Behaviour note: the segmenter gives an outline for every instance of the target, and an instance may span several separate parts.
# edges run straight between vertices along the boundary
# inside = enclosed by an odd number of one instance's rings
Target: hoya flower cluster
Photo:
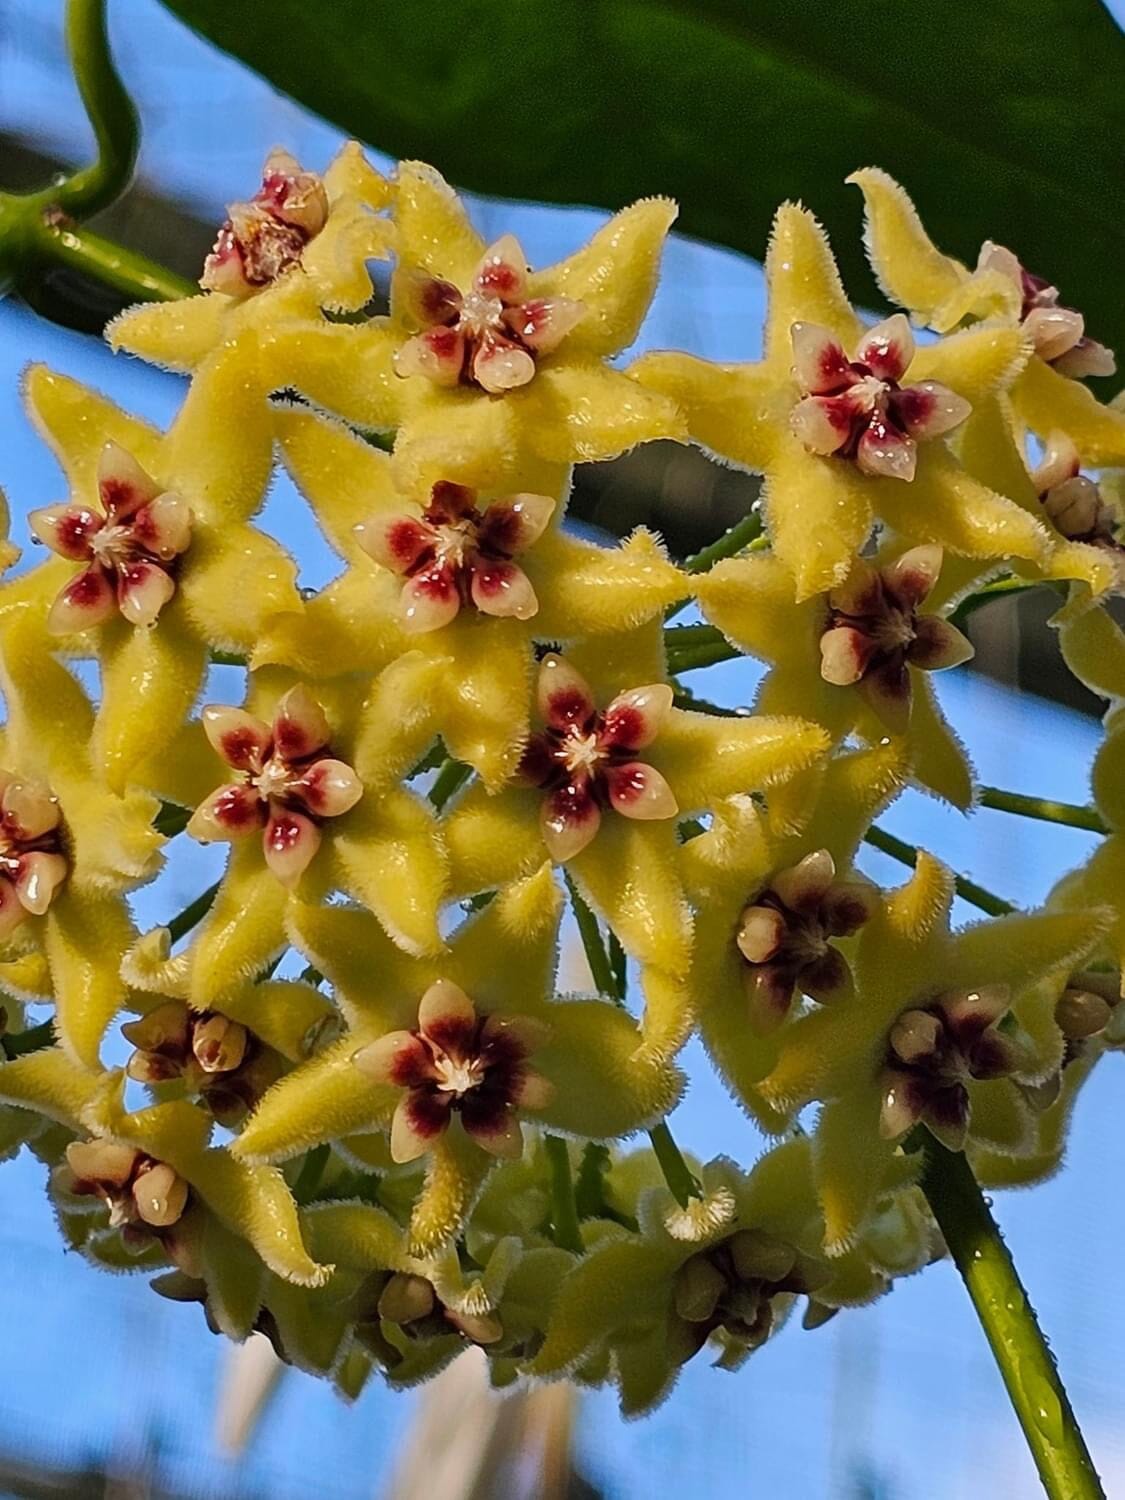
[[[29,369],[27,409],[63,470],[58,501],[28,517],[43,553],[0,585],[0,983],[5,991],[2,1145],[41,1157],[65,1241],[96,1264],[149,1271],[163,1296],[202,1303],[209,1325],[238,1340],[261,1329],[282,1356],[356,1394],[375,1371],[397,1386],[431,1375],[469,1342],[485,1349],[497,1385],[532,1375],[617,1384],[625,1410],[643,1412],[705,1346],[733,1369],[802,1305],[806,1327],[879,1295],[943,1251],[917,1182],[929,1141],[968,1154],[985,1182],[1035,1181],[1057,1165],[1076,1085],[1125,1032],[1116,1025],[1125,934],[1125,640],[1102,606],[1125,578],[1114,465],[1125,465],[1125,409],[1101,404],[1081,381],[1113,365],[1057,291],[994,244],[971,271],[931,245],[905,193],[880,171],[859,172],[875,268],[896,313],[870,327],[846,299],[823,230],[803,207],[781,207],[767,254],[768,313],[761,361],[721,367],[675,352],[624,363],[652,296],[675,205],[653,198],[624,209],[566,261],[533,269],[510,233],[488,246],[437,172],[408,161],[386,180],[350,144],[321,177],[277,151],[248,200],[231,206],[192,299],[131,309],[109,329],[112,346],[190,376],[179,416],[161,433],[60,373]],[[911,782],[969,810],[974,776],[930,681],[972,654],[949,615],[965,595],[1007,574],[1069,591],[1057,620],[1067,661],[1113,704],[1094,788],[1109,834],[1087,866],[1062,882],[1047,909],[950,929],[953,874],[926,852],[903,886],[884,891],[855,870],[856,850],[875,817]],[[688,442],[764,476],[761,536],[740,527],[708,568],[677,561],[643,528],[611,547],[565,527],[572,469],[657,438]],[[664,1121],[685,1087],[676,1054],[696,1031],[735,1099],[777,1143],[754,1164],[677,1162]],[[256,522],[277,464],[287,470],[339,558],[338,576],[316,593],[298,587],[299,563]],[[130,898],[191,840],[228,846],[221,882],[162,926],[139,932]],[[703,711],[680,681],[700,632],[766,664],[752,712]],[[558,952],[581,932],[592,982],[563,993]],[[373,261],[390,265],[389,312],[371,315]],[[242,666],[242,700],[213,687],[213,663]],[[668,618],[692,603],[704,621],[685,628]]]

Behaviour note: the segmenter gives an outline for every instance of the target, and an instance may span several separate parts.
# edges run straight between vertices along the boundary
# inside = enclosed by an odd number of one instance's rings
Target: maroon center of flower
[[[528,297],[527,292],[527,264],[518,242],[508,234],[487,251],[478,266],[467,292],[448,281],[420,271],[400,277],[409,316],[425,331],[404,343],[396,360],[396,372],[403,376],[421,374],[441,385],[472,384],[494,395],[527,384],[534,376],[537,358],[554,350],[585,313],[584,305],[566,297]]]
[[[746,965],[743,976],[753,1029],[764,1034],[776,1028],[789,1012],[796,988],[825,1004],[845,996],[851,986],[850,965],[829,939],[853,934],[872,914],[875,897],[869,887],[857,881],[836,881],[834,861],[826,849],[805,856],[798,864],[777,874],[769,888],[757,895],[742,913],[735,942]]]
[[[205,264],[199,283],[206,289],[244,298],[266,288],[299,263],[305,246],[319,233],[327,220],[329,207],[324,184],[316,174],[304,171],[287,152],[276,152],[267,160],[260,189],[248,202],[232,204]]]
[[[681,1363],[693,1357],[712,1334],[721,1330],[734,1342],[750,1351],[766,1342],[775,1324],[774,1298],[813,1293],[827,1278],[824,1268],[780,1238],[760,1230],[744,1229],[684,1262],[675,1276],[673,1295],[676,1317],[674,1353]]]
[[[883,1085],[881,1131],[887,1138],[895,1139],[920,1120],[953,1149],[962,1149],[968,1128],[971,1107],[967,1083],[1006,1077],[1019,1070],[1022,1050],[1015,1034],[997,1025],[1008,1011],[1010,998],[1007,986],[994,985],[943,995],[927,1006],[907,1009],[889,1031]]]
[[[981,247],[977,271],[999,273],[1014,283],[1020,295],[1020,321],[1030,336],[1037,355],[1065,376],[1078,379],[1093,375],[1104,376],[1115,373],[1115,360],[1111,349],[1086,336],[1083,315],[1075,309],[1061,303],[1059,290],[1043,278],[1027,270],[1011,250],[989,241]]]
[[[969,413],[969,403],[933,380],[907,385],[900,383],[914,356],[914,340],[906,316],[898,314],[867,331],[852,359],[827,329],[799,321],[792,326],[795,377],[804,395],[791,412],[792,429],[810,452],[852,459],[864,473],[910,481],[915,474],[916,441],[941,435],[961,423]]]
[[[5,771],[0,771],[0,937],[4,937],[21,922],[26,914],[42,915],[48,908],[58,887],[67,875],[69,864],[65,850],[63,829],[57,800],[43,783],[22,780]]]
[[[461,1115],[464,1126],[471,1134],[493,1135],[503,1129],[521,1094],[528,1054],[520,1038],[489,1024],[489,1018],[448,1015],[429,1019],[424,1030],[420,1028],[412,1032],[419,1049],[400,1052],[390,1075],[391,1082],[408,1090],[408,1110],[414,1130],[423,1137],[433,1137],[445,1129],[453,1112]]]

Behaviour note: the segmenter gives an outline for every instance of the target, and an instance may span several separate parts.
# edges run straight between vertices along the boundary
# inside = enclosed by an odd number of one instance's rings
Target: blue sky
[[[875,1309],[841,1317],[814,1335],[790,1328],[734,1378],[692,1364],[673,1399],[643,1423],[621,1424],[609,1394],[583,1400],[577,1438],[581,1464],[610,1497],[630,1500],[661,1488],[728,1484],[747,1496],[847,1496],[864,1477],[909,1500],[1039,1493],[997,1377],[954,1272],[942,1265],[904,1284]],[[39,1168],[25,1158],[0,1170],[0,1253],[10,1315],[0,1323],[0,1450],[72,1464],[106,1456],[123,1465],[152,1446],[160,1481],[192,1494],[350,1499],[379,1489],[411,1404],[374,1386],[352,1410],[303,1375],[288,1376],[249,1456],[234,1466],[215,1452],[210,1430],[222,1352],[194,1310],[161,1303],[137,1278],[109,1278],[62,1254],[41,1189]],[[1125,1160],[1119,1123],[1120,1063],[1112,1058],[1096,1074],[1080,1102],[1068,1170],[1038,1192],[1001,1196],[995,1205],[1101,1463],[1125,1488],[1125,1441],[1118,1430],[1125,1307],[1107,1271],[1117,1266],[1125,1221],[1118,1185]],[[333,152],[339,135],[197,40],[151,0],[115,0],[110,9],[123,69],[138,95],[147,130],[140,169],[149,180],[218,221],[224,201],[246,194],[270,145],[283,143],[317,166]],[[143,415],[165,422],[180,398],[179,382],[0,303],[0,479],[20,528],[27,510],[61,497],[58,472],[21,413],[16,382],[29,356],[89,381]],[[1084,801],[1097,725],[962,673],[943,681],[943,698],[987,782]],[[969,821],[913,794],[887,815],[886,825],[1012,899],[1033,904],[1090,848],[1091,835],[982,813]],[[726,251],[674,239],[643,343],[683,347],[715,359],[751,358],[758,352],[762,293],[759,267]],[[43,109],[59,88],[58,39],[41,0],[9,0],[0,47],[0,129],[34,125],[46,145],[79,156],[87,140],[73,99]],[[693,1088],[673,1121],[677,1136],[694,1151],[753,1160],[764,1144],[710,1076],[694,1048],[687,1053]],[[535,264],[575,247],[604,216],[590,211],[480,204],[482,229],[516,229]],[[304,581],[316,586],[328,576],[330,561],[298,499],[280,482],[271,496],[268,519],[302,562]],[[143,897],[142,921],[174,909],[209,880],[218,855],[200,849]],[[707,695],[734,703],[751,693],[755,669],[743,662],[707,673]],[[878,879],[897,880],[901,871],[874,853],[863,862]]]

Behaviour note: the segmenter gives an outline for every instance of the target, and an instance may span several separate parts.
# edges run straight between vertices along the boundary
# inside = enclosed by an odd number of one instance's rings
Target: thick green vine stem
[[[95,137],[97,157],[92,165],[72,175],[54,191],[56,207],[73,216],[87,217],[105,208],[122,195],[132,179],[140,144],[140,126],[137,111],[116,69],[109,46],[104,0],[68,0],[65,25],[66,44],[75,80]]]
[[[86,277],[112,289],[132,301],[160,301],[180,299],[198,293],[197,286],[140,253],[122,246],[70,221],[48,214],[36,223],[34,241],[41,259],[80,273]]]
[[[1053,1500],[1104,1500],[1104,1491],[1049,1350],[1009,1253],[964,1153],[952,1152],[931,1137],[925,1144],[926,1165],[921,1185],[967,1290],[997,1364],[1047,1495]]]

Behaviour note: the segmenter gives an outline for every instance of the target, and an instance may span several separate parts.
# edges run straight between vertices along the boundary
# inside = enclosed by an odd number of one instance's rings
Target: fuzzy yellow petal
[[[284,465],[310,504],[318,522],[335,551],[351,561],[364,556],[354,533],[355,526],[376,516],[404,509],[404,499],[395,489],[389,456],[341,425],[306,410],[285,407],[275,415],[275,431]]]
[[[587,314],[566,339],[567,350],[580,349],[604,356],[629,347],[636,338],[656,288],[664,242],[677,214],[677,205],[668,198],[645,198],[622,210],[599,229],[585,246],[568,258],[529,277],[528,291],[530,297],[562,295],[583,303]]]
[[[186,611],[199,637],[215,648],[239,653],[250,652],[264,633],[285,623],[290,615],[300,619],[303,604],[296,586],[296,563],[278,542],[252,526],[232,521],[220,527],[199,526],[180,578],[179,588]]]
[[[482,786],[472,786],[441,822],[450,857],[451,895],[456,897],[495,888],[528,873],[542,861],[545,851],[538,827],[540,794],[522,789],[510,789],[489,797]]]
[[[334,203],[325,226],[306,246],[301,257],[301,269],[309,279],[314,296],[319,306],[338,312],[351,312],[364,307],[374,293],[366,262],[387,259],[393,244],[393,228],[388,220],[376,217],[358,200],[348,198]]]
[[[237,1158],[251,1163],[286,1161],[324,1142],[386,1126],[402,1090],[376,1085],[355,1066],[352,1060],[364,1038],[349,1035],[282,1079],[267,1091],[231,1148]]]
[[[921,785],[961,810],[966,812],[972,805],[975,794],[975,773],[963,743],[942,712],[928,673],[911,671],[912,697],[909,732],[904,741],[904,749],[910,763],[914,779]]]
[[[63,887],[52,903],[44,920],[44,942],[54,990],[56,1027],[61,1044],[78,1062],[96,1069],[101,1040],[124,999],[124,987],[119,975],[121,961],[136,936],[123,901],[117,896],[85,894],[79,899],[74,891]]]
[[[880,1093],[874,1080],[865,1080],[847,1094],[822,1107],[814,1138],[814,1173],[825,1224],[824,1246],[828,1255],[837,1256],[852,1248],[874,1207],[895,1144],[882,1139],[879,1133]]]
[[[1032,358],[1012,389],[1012,400],[1018,415],[1031,430],[1043,438],[1059,428],[1070,437],[1076,446],[1082,463],[1093,467],[1125,465],[1125,410],[1116,405],[1102,404],[1082,382],[1064,377],[1039,358]]]
[[[82,1130],[82,1117],[101,1085],[102,1075],[84,1067],[60,1046],[39,1050],[5,1063],[0,1070],[0,1097],[6,1102],[56,1121],[77,1133]]]
[[[122,792],[133,777],[138,762],[163,751],[193,706],[206,665],[206,648],[186,622],[180,602],[174,598],[151,628],[133,626],[121,618],[108,621],[102,636],[101,663],[101,700],[95,721],[92,755],[113,791]]]
[[[892,480],[871,481],[848,462],[808,454],[793,435],[781,437],[762,492],[762,502],[775,554],[794,576],[798,603],[842,583],[872,529],[873,503],[881,510],[884,489],[897,483],[903,491],[917,487]]]
[[[1060,650],[1070,670],[1092,691],[1105,698],[1116,699],[1125,697],[1125,632],[1106,611],[1097,608],[1085,611],[1061,623],[1059,631]]]
[[[504,399],[512,404],[522,442],[541,458],[553,463],[592,462],[618,457],[639,444],[659,439],[687,440],[688,430],[679,405],[671,398],[647,388],[598,360],[566,357],[565,346],[556,363],[543,365],[529,384]]]
[[[1026,336],[1018,326],[983,323],[918,348],[906,377],[908,384],[930,379],[942,383],[975,406],[997,392],[1008,388],[1027,362],[1030,350]]]
[[[462,289],[467,289],[478,263],[484,254],[485,244],[470,222],[465,206],[451,187],[435,169],[420,161],[404,161],[399,164],[395,213],[399,239],[399,255],[403,263],[426,270],[436,277],[448,279]]]
[[[284,918],[288,893],[265,864],[260,839],[254,835],[232,846],[229,862],[213,906],[192,941],[191,991],[194,1004],[201,1009],[220,1004],[223,996],[262,970],[284,946]]]
[[[628,374],[642,386],[675,401],[683,412],[691,439],[719,457],[756,471],[767,469],[785,430],[789,407],[796,399],[796,392],[779,390],[776,372],[761,364],[721,365],[674,351],[646,354],[629,367]]]
[[[678,975],[686,969],[690,954],[692,924],[679,873],[674,821],[644,823],[607,813],[592,843],[567,864],[585,899],[615,931],[625,949],[643,963]]]
[[[853,173],[846,181],[859,187],[865,198],[865,245],[879,284],[891,301],[925,317],[956,292],[969,274],[959,262],[939,251],[931,241],[908,194],[882,169],[871,167]]]
[[[892,479],[877,479],[875,505],[882,518],[900,535],[914,542],[935,542],[957,555],[993,559],[1022,558],[1036,561],[1047,554],[1051,542],[1047,532],[1039,520],[1016,503],[987,489],[960,466],[940,441],[920,445],[916,476],[909,485]]]
[[[481,619],[463,610],[454,621],[425,640],[446,659],[444,690],[437,701],[434,721],[451,756],[473,767],[489,789],[498,789],[514,773],[527,737],[533,666],[531,643],[522,621]]]
[[[534,586],[540,608],[529,625],[539,638],[564,641],[572,637],[631,629],[656,616],[663,608],[687,596],[692,582],[670,562],[659,539],[643,528],[633,532],[617,547],[604,547],[555,531],[548,532],[520,562]]]
[[[215,1149],[205,1152],[192,1167],[190,1179],[214,1211],[230,1227],[245,1238],[275,1274],[300,1286],[317,1287],[325,1283],[333,1268],[313,1261],[304,1248],[296,1205],[281,1173],[268,1165],[249,1165],[233,1157],[227,1150]]]
[[[151,473],[159,455],[160,436],[151,426],[127,414],[103,396],[70,377],[52,371],[42,365],[30,365],[24,375],[23,394],[31,420],[59,462],[75,499],[89,502],[97,495],[96,468],[106,441],[114,441],[131,453]]]
[[[292,385],[318,405],[358,425],[385,431],[399,422],[404,383],[393,374],[393,356],[403,337],[386,318],[374,318],[359,326],[294,320],[279,324],[263,337],[260,365],[274,386]]]
[[[830,746],[827,733],[818,725],[799,719],[764,717],[728,718],[673,709],[659,736],[649,751],[650,762],[665,775],[675,794],[682,814],[711,806],[716,798],[757,790],[785,780],[805,768]]]
[[[444,948],[438,925],[438,915],[447,886],[448,864],[431,809],[407,791],[388,789],[376,797],[363,798],[347,817],[346,824],[331,835],[344,886],[371,908],[395,943],[411,954],[433,954]]]
[[[106,339],[113,351],[125,351],[165,368],[187,371],[196,369],[221,342],[231,299],[217,293],[202,293],[170,302],[140,303],[127,309],[106,326]]]

